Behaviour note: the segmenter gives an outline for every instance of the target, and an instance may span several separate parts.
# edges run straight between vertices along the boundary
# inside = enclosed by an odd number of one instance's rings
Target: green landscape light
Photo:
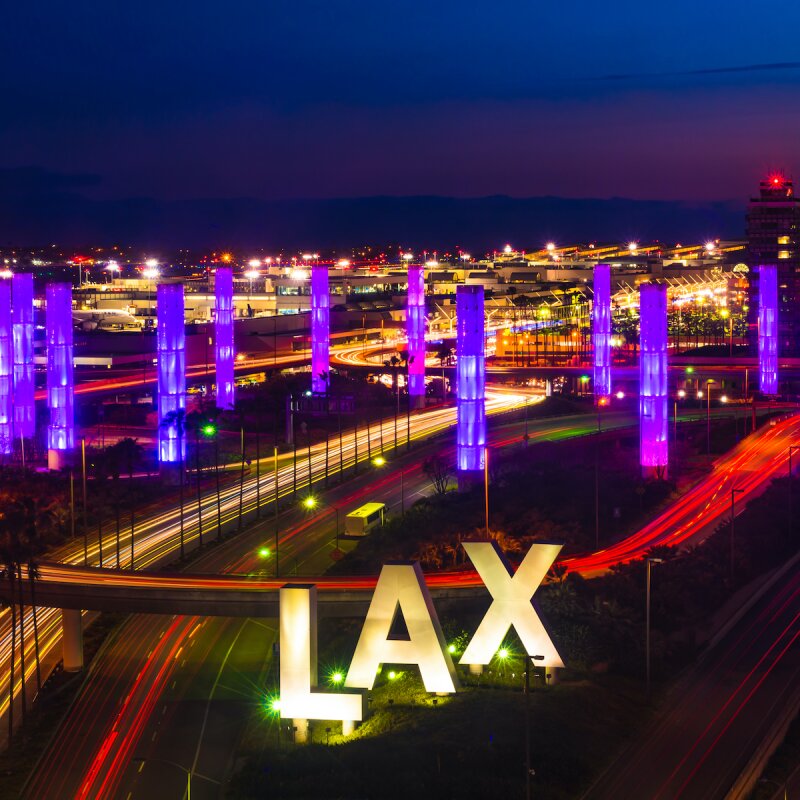
[[[509,652],[507,648],[503,647],[498,650],[497,655],[500,660],[504,660],[509,657]]]
[[[386,459],[382,456],[376,456],[373,460],[373,465],[377,467],[380,467],[386,464]]]
[[[456,645],[451,643],[452,644],[449,644],[447,649],[450,654],[454,654],[456,651]]]
[[[217,427],[213,424],[209,423],[202,427],[202,433],[206,436],[213,436],[217,431]]]
[[[330,679],[332,684],[339,684],[343,682],[344,676],[342,672],[338,671],[332,673]]]
[[[685,370],[686,374],[690,374],[694,373],[694,367],[690,366],[687,366]]]
[[[580,378],[581,383],[587,383],[589,380],[589,376],[587,375],[581,375]]]
[[[389,680],[395,680],[397,677],[397,673],[394,671],[389,671],[388,676]]]
[[[316,498],[312,495],[308,495],[303,501],[303,505],[308,509],[314,509],[317,504]]]
[[[269,556],[270,554],[270,549],[267,547],[263,547],[259,549],[258,554],[260,557],[265,558]]]

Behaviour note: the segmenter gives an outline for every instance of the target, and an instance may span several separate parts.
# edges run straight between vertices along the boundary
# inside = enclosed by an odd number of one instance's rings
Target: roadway
[[[661,704],[662,712],[637,741],[618,758],[592,788],[583,800],[616,800],[626,797],[654,800],[724,800],[761,743],[769,734],[777,713],[797,700],[800,690],[800,573],[795,568],[784,575],[704,657],[678,682]]]
[[[132,617],[97,660],[80,697],[62,726],[27,792],[26,797],[118,797],[134,800],[167,791],[179,794],[185,780],[180,768],[192,767],[197,774],[191,787],[196,797],[217,797],[231,767],[231,760],[253,705],[263,701],[264,667],[269,664],[275,633],[272,620],[138,616]],[[376,481],[374,472],[325,493],[329,506],[309,517],[295,507],[281,523],[282,570],[301,576],[325,572],[335,548],[333,505],[344,512],[368,499],[380,499],[396,509],[403,500],[408,504],[431,489],[420,468],[421,454],[417,451],[397,459],[405,474],[403,498],[395,470]],[[272,540],[271,523],[265,523],[205,553],[192,570],[240,573],[255,589],[274,589],[285,581],[268,580],[275,563],[258,558],[258,548]],[[529,427],[532,441],[594,431],[597,417],[592,414],[581,418],[531,422]],[[492,444],[520,442],[521,423],[492,432]],[[720,459],[714,472],[722,474],[750,451],[746,442],[729,458]],[[464,586],[463,575],[428,575],[431,587],[455,579],[455,586]],[[171,577],[189,588],[210,578],[191,574]],[[626,414],[609,415],[608,427],[629,425],[633,420]],[[228,580],[241,586],[241,577],[213,577],[215,587]],[[323,582],[322,590],[340,583],[338,579],[314,578]],[[750,439],[777,437],[773,427]],[[275,735],[275,728],[265,721],[265,735]],[[686,509],[683,521],[690,521],[693,511]],[[368,584],[357,578],[357,587],[368,588]],[[148,576],[127,576],[140,582]],[[661,522],[667,524],[670,517],[666,511]],[[662,535],[651,523],[652,535]]]
[[[191,488],[187,491],[183,520],[185,548],[189,552],[198,546],[198,516],[202,517],[202,534],[205,542],[217,537],[220,522],[223,533],[237,527],[240,514],[245,524],[254,519],[257,499],[263,508],[272,502],[275,494],[275,459],[262,459],[260,480],[254,475],[255,466],[246,474],[241,493],[237,484],[230,484],[222,490],[218,513],[216,493],[209,492],[201,501],[199,515],[196,497]],[[390,451],[394,442],[394,417],[370,426],[343,432],[341,452],[338,439],[331,441],[327,460],[324,442],[311,447],[311,454],[298,452],[296,489],[298,493],[308,490],[309,478],[313,486],[322,486],[327,463],[331,477],[340,470],[352,472],[357,457],[361,464],[371,455]],[[138,515],[134,544],[136,569],[153,569],[172,561],[178,552],[181,533],[181,510],[172,502],[167,506],[154,508],[148,516]],[[443,433],[455,423],[455,407],[435,407],[429,410],[411,413],[410,422],[410,439],[415,442]],[[57,662],[61,635],[60,612],[42,607],[37,614],[41,657],[47,671]],[[11,649],[10,612],[5,608],[0,615],[0,738],[5,735],[4,717],[7,712]],[[492,416],[518,407],[531,397],[520,392],[492,389],[487,392],[487,415]],[[88,551],[88,566],[116,567],[115,540],[106,527],[101,565],[97,535],[90,531]],[[290,502],[294,494],[295,477],[291,454],[278,459],[277,470],[278,495],[282,503]],[[51,559],[74,566],[84,564],[84,550],[82,536],[52,551]],[[35,676],[32,612],[28,607],[25,617],[26,643],[26,675],[29,696],[33,697]],[[120,566],[130,567],[131,531],[126,527],[121,538]],[[398,427],[398,446],[405,446],[407,430],[404,419]]]

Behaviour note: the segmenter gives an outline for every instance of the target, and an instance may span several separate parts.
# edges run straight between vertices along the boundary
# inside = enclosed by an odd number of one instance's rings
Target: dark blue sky
[[[296,198],[410,194],[611,197],[654,199],[744,200],[765,169],[797,167],[799,158],[800,6],[795,0],[772,0],[767,4],[729,0],[611,0],[416,2],[269,0],[102,2],[39,1],[7,3],[0,29],[0,168],[35,166],[60,173],[95,176],[80,190],[98,200],[148,196],[163,200],[212,197]]]

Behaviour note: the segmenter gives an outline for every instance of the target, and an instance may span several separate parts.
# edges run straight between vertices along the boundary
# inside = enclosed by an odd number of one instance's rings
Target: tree
[[[436,493],[442,495],[447,491],[450,480],[452,476],[452,467],[446,459],[438,455],[433,455],[423,461],[423,472],[428,477],[432,484]]]

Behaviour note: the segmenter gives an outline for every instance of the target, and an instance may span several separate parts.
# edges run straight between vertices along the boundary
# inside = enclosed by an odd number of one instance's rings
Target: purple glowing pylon
[[[457,469],[462,472],[478,471],[484,468],[486,437],[485,402],[485,350],[484,290],[482,286],[461,286],[457,287],[456,303],[457,319]]]
[[[667,294],[665,285],[653,284],[643,284],[640,288],[640,462],[642,467],[660,471],[668,465],[667,327]]]

